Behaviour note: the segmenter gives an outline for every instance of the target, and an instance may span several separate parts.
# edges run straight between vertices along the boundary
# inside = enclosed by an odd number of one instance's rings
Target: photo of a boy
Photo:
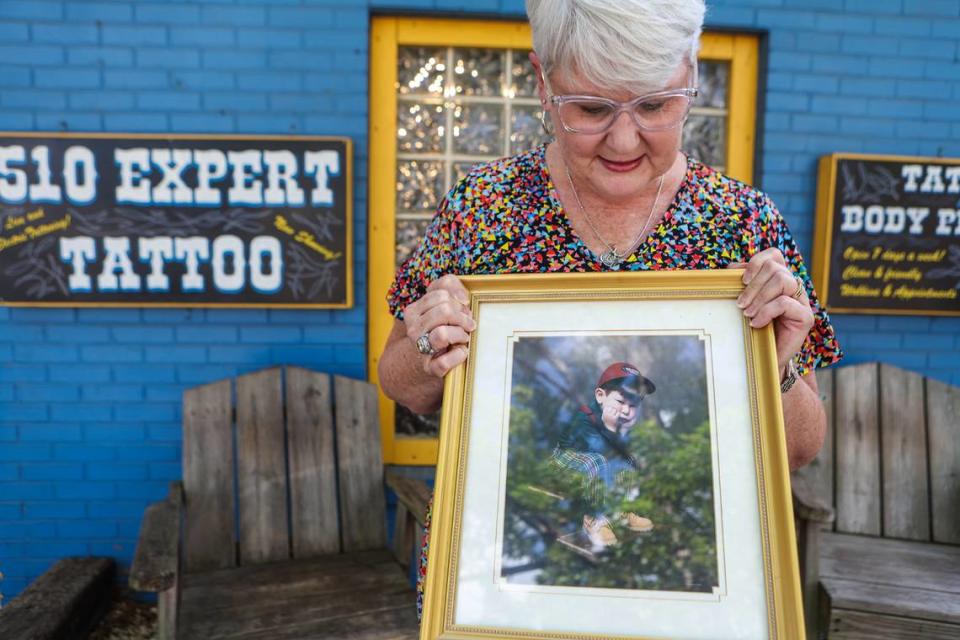
[[[563,429],[552,454],[553,462],[563,468],[582,476],[580,503],[585,505],[582,521],[582,530],[595,552],[619,543],[613,524],[623,526],[635,532],[645,532],[654,529],[654,523],[648,518],[636,513],[614,511],[615,496],[630,495],[640,469],[638,458],[630,449],[629,433],[641,416],[643,399],[657,390],[654,383],[643,375],[637,367],[625,362],[617,362],[608,366],[601,374],[594,390],[592,400],[581,406],[569,423]]]

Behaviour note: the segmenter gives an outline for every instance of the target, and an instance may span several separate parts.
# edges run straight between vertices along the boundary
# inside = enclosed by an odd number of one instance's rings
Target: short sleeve
[[[387,300],[390,311],[396,318],[402,320],[404,309],[424,295],[430,283],[448,273],[456,273],[455,264],[455,253],[457,222],[457,206],[460,185],[457,185],[441,202],[424,235],[416,249],[399,268],[387,295]]]
[[[803,280],[814,317],[814,324],[796,358],[795,362],[799,374],[804,375],[818,368],[827,366],[840,360],[843,355],[828,314],[821,304],[812,283],[808,270],[785,221],[771,200],[762,194],[758,200],[759,214],[756,218],[754,250],[750,255],[772,247],[780,250],[792,272]]]

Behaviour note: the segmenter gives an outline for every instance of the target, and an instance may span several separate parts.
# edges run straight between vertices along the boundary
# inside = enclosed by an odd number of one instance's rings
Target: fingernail
[[[745,307],[744,306],[744,302],[742,294],[741,297],[740,295],[736,300],[736,304],[741,308]]]

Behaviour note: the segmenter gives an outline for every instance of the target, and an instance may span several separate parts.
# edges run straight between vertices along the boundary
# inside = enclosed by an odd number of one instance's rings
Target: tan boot
[[[583,519],[583,529],[588,538],[595,547],[605,547],[617,544],[618,540],[610,525],[609,521],[603,517],[593,518],[589,516],[585,515]]]
[[[649,518],[643,517],[631,512],[621,515],[621,522],[629,529],[636,532],[644,532],[652,530],[654,526],[653,522]]]

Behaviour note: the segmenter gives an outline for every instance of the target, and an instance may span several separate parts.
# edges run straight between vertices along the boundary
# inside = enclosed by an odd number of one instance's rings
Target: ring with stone
[[[429,330],[420,336],[416,341],[416,346],[419,354],[433,356],[436,352],[436,351],[430,342],[429,337]]]

